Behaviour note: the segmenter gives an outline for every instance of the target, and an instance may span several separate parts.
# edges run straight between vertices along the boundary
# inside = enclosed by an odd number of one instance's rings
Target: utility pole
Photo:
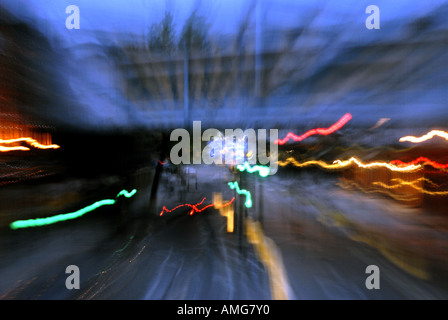
[[[256,11],[255,34],[255,84],[254,93],[256,106],[258,107],[260,103],[261,99],[262,81],[261,77],[262,61],[262,50],[263,46],[262,39],[262,0],[258,0],[256,6]]]
[[[256,177],[258,189],[258,204],[257,208],[258,212],[258,219],[262,227],[263,227],[264,218],[263,211],[263,179],[265,178],[263,178],[259,176]]]
[[[186,43],[186,39],[183,44],[184,50],[184,126],[186,130],[189,130],[190,126],[189,127],[190,122],[189,115],[190,110],[189,109],[189,55]]]

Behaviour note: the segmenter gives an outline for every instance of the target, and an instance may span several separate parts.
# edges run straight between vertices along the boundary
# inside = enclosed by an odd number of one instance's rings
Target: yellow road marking
[[[249,242],[254,245],[257,254],[268,271],[269,275],[272,299],[275,300],[289,300],[288,291],[288,283],[282,260],[280,251],[275,244],[273,240],[265,236],[260,223],[255,221],[250,217],[246,219],[246,235]]]

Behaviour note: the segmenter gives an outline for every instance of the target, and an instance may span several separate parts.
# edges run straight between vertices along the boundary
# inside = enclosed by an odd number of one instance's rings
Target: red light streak
[[[338,130],[344,126],[352,117],[350,113],[347,113],[339,120],[334,124],[328,128],[318,128],[312,129],[300,136],[295,135],[291,132],[288,133],[284,139],[278,139],[273,143],[277,143],[281,145],[285,144],[289,139],[293,139],[295,141],[301,141],[309,137],[309,136],[318,134],[321,135],[328,135]]]
[[[157,161],[162,165],[162,166],[168,163],[168,161],[167,162],[163,162],[160,160]],[[169,161],[170,158],[168,158]]]
[[[417,164],[422,162],[425,164],[431,165],[431,166],[435,168],[442,169],[448,168],[448,164],[441,164],[437,162],[431,160],[425,157],[421,157],[409,162],[404,162],[400,160],[395,160],[391,161],[391,164],[395,164],[401,166],[405,166],[413,164]]]
[[[201,212],[210,207],[214,206],[214,204],[210,204],[205,206],[205,207],[199,209],[198,206],[202,205],[206,198],[205,196],[200,203],[194,204],[182,204],[177,206],[172,209],[168,209],[164,206],[161,211],[160,216],[161,216],[166,212],[171,212],[181,207],[187,206],[191,208],[193,209],[189,212],[189,215],[193,215],[195,212],[197,213]],[[233,197],[229,202],[225,204],[218,208],[222,208],[225,207],[229,205],[234,202],[235,197]]]

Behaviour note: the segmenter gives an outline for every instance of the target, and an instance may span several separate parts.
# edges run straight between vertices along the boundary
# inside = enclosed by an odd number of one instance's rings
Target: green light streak
[[[270,171],[269,167],[256,165],[252,167],[251,168],[249,164],[247,161],[243,163],[245,164],[243,165],[237,165],[237,169],[241,171],[247,170],[250,173],[254,173],[252,172],[258,171],[260,176],[263,177],[264,177],[268,176]]]
[[[244,189],[242,190],[239,188],[238,183],[237,181],[233,182],[228,182],[229,187],[232,189],[236,189],[236,192],[239,194],[244,194],[246,197],[245,207],[250,208],[252,207],[252,203],[251,196],[250,192]]]
[[[122,195],[128,198],[132,197],[137,191],[138,190],[134,189],[130,192],[126,191],[128,190],[123,190],[118,193],[116,197],[117,198]]]
[[[120,249],[115,251],[115,253],[120,253],[126,249],[129,245],[133,239],[135,237],[133,236],[132,235],[124,247]]]
[[[61,214],[49,217],[24,220],[19,220],[15,221],[10,224],[10,228],[14,230],[22,228],[37,227],[52,224],[63,221],[79,218],[85,214],[105,205],[112,205],[116,203],[116,200],[112,199],[104,199],[106,200],[101,200],[94,203],[81,209],[71,213]],[[136,188],[129,193],[125,190],[120,191],[116,197],[117,198],[122,195],[128,198],[133,196],[137,192]]]

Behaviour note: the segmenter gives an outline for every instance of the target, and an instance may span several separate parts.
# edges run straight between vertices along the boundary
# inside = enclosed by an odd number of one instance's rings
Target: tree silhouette
[[[176,49],[175,38],[175,26],[173,23],[173,17],[169,12],[165,12],[165,15],[161,22],[152,24],[149,31],[149,36],[148,47],[150,51],[155,52],[167,54],[171,55],[175,53]]]
[[[151,25],[149,32],[148,49],[149,47],[150,52],[163,55],[167,59],[165,62],[165,67],[168,72],[168,78],[173,100],[178,101],[178,92],[176,76],[176,68],[175,55],[177,50],[176,45],[175,25],[174,24],[172,15],[166,10],[164,17],[160,23],[155,23]]]
[[[189,53],[191,55],[195,53],[210,53],[211,47],[208,30],[210,26],[206,23],[206,19],[203,17],[198,15],[195,9],[186,21],[185,21],[178,44],[178,47],[182,50],[186,49]]]
[[[188,71],[189,97],[195,98],[196,88],[200,88],[200,94],[201,98],[206,98],[210,87],[210,72],[212,67],[210,58],[212,49],[209,34],[209,29],[210,27],[205,18],[197,14],[196,10],[194,10],[183,26],[178,43],[178,48],[183,51],[188,64]],[[197,70],[192,73],[191,62],[191,58],[195,58]],[[202,72],[196,72],[201,69],[202,67]],[[206,99],[203,99],[204,103],[206,103]]]

